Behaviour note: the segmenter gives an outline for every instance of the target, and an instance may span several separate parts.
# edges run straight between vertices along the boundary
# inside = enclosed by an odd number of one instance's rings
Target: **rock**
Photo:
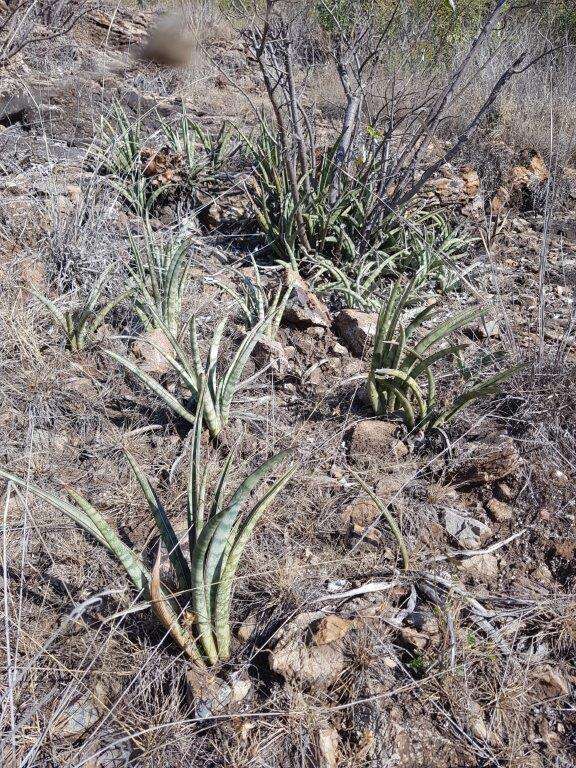
[[[316,764],[317,768],[338,768],[340,754],[338,733],[333,727],[321,728],[318,732],[318,745],[317,750],[318,752]]]
[[[483,321],[481,320],[473,331],[473,335],[481,339],[493,338],[500,339],[500,327],[497,321]]]
[[[542,157],[536,152],[532,150],[526,150],[521,154],[520,162],[512,167],[507,175],[504,188],[508,199],[501,195],[503,204],[499,211],[506,205],[517,208],[522,211],[533,210],[536,199],[543,193],[549,174]]]
[[[550,584],[553,580],[552,574],[548,567],[547,567],[545,563],[541,563],[537,568],[533,570],[532,574],[539,584],[542,582],[545,584]]]
[[[103,691],[97,686],[96,694],[88,690],[77,697],[58,714],[51,728],[52,737],[75,739],[90,729],[100,720],[103,696]]]
[[[454,465],[449,474],[453,484],[457,486],[490,484],[514,474],[518,472],[522,464],[522,460],[513,439],[505,435],[495,435],[489,438],[468,443],[463,452],[456,460]]]
[[[469,705],[469,710],[468,719],[470,730],[476,738],[484,742],[488,741],[489,737],[489,733],[485,718],[484,712],[481,706],[476,702],[472,701]]]
[[[130,8],[125,10],[119,7],[116,7],[108,12],[98,9],[92,9],[86,15],[86,20],[95,25],[102,28],[106,31],[107,36],[111,36],[117,43],[124,45],[128,45],[132,43],[141,41],[145,36],[149,20],[145,14],[136,12],[134,8]]]
[[[335,614],[330,614],[321,619],[315,626],[313,630],[313,640],[317,646],[326,645],[341,639],[352,629],[354,625],[352,621],[343,618]]]
[[[444,522],[446,530],[458,543],[464,549],[479,549],[482,544],[492,533],[491,529],[484,523],[468,516],[464,513],[458,510],[448,507],[445,511],[445,518]]]
[[[368,313],[352,309],[344,309],[336,317],[334,322],[336,333],[350,352],[357,357],[362,357],[371,351],[373,346],[375,336],[378,317],[377,313]]]
[[[158,329],[154,329],[140,334],[134,343],[132,349],[133,354],[142,361],[140,367],[147,373],[163,374],[170,371],[171,367],[161,352],[174,356],[174,351],[169,340],[162,330]]]
[[[251,692],[252,682],[243,670],[231,673],[226,680],[216,676],[213,672],[193,666],[185,674],[188,701],[194,705],[196,718],[208,719],[221,712],[229,705],[241,702]]]
[[[270,668],[287,680],[296,680],[301,684],[309,685],[315,688],[324,688],[336,682],[344,670],[344,656],[342,650],[332,645],[325,645],[318,647],[308,647],[303,644],[286,644],[269,653]]]
[[[367,458],[377,458],[392,454],[397,458],[407,455],[408,450],[402,441],[396,438],[397,425],[391,422],[373,419],[366,419],[355,425],[352,432],[349,453],[351,460],[357,462]]]
[[[488,553],[489,554],[482,554],[464,558],[459,565],[460,569],[475,577],[490,580],[495,579],[498,574],[498,560],[496,556]]]
[[[223,218],[223,208],[214,201],[202,206],[199,212],[199,220],[207,229],[211,230],[216,229],[221,226]]]
[[[35,288],[41,292],[45,292],[47,283],[46,265],[39,260],[32,258],[24,258],[18,265],[18,269],[20,273],[20,280],[25,287],[30,287]]]
[[[348,349],[344,346],[341,344],[337,342],[335,342],[331,347],[331,351],[336,355],[341,357],[344,356],[348,355]]]
[[[423,633],[412,627],[404,627],[399,631],[403,642],[407,645],[420,651],[425,649],[430,643],[430,637]]]
[[[419,650],[423,650],[429,646],[437,644],[441,636],[438,621],[436,617],[426,611],[422,611],[416,610],[404,617],[404,621],[407,626],[403,626],[399,632],[404,642],[408,645]]]
[[[236,633],[238,638],[241,642],[246,643],[253,635],[258,625],[258,617],[254,614],[249,614],[245,620],[241,624]]]
[[[286,287],[292,286],[292,290],[282,320],[283,324],[293,325],[300,329],[304,329],[316,326],[326,329],[330,328],[330,316],[326,307],[298,274],[287,268],[283,277],[283,282]]]
[[[537,669],[536,674],[539,681],[543,683],[551,696],[555,697],[560,696],[568,696],[570,693],[570,684],[559,670],[554,668],[550,665],[545,665]]]
[[[320,612],[301,613],[288,625],[284,627],[273,649],[269,651],[268,656],[271,670],[282,676],[287,681],[295,680],[302,684],[318,688],[324,688],[336,682],[344,670],[344,655],[339,645],[332,643],[319,646],[306,644],[304,636],[313,622],[325,616]]]
[[[512,488],[508,484],[504,482],[500,482],[496,484],[496,491],[498,496],[500,500],[507,502],[511,501],[514,497],[514,492]]]
[[[510,194],[507,188],[501,185],[496,191],[496,192],[490,203],[491,214],[495,216],[500,216],[504,211],[508,205],[510,200]]]
[[[101,746],[95,756],[89,759],[85,764],[85,768],[127,768],[130,764],[133,748],[130,741],[126,742],[124,733],[110,734],[100,739]]]
[[[505,502],[497,500],[496,498],[492,498],[486,506],[491,518],[497,522],[506,522],[511,520],[514,515],[514,511],[512,507]]]
[[[460,175],[464,183],[464,192],[467,197],[475,197],[480,188],[480,179],[477,171],[471,165],[463,165],[460,169]]]
[[[24,93],[13,93],[0,96],[0,125],[5,126],[9,126],[19,122],[27,128],[37,120],[38,112],[38,106],[31,95]]]
[[[342,511],[341,516],[344,524],[349,526],[356,525],[365,527],[371,524],[380,514],[378,506],[368,497],[363,499],[358,499],[347,505]]]
[[[257,367],[261,368],[268,365],[279,374],[283,375],[287,373],[290,368],[290,362],[286,352],[282,344],[265,336],[261,336],[256,343],[252,355],[252,357]]]
[[[365,544],[369,544],[376,547],[381,550],[385,544],[385,540],[381,532],[377,528],[367,531],[365,525],[352,524],[348,530],[349,539],[350,546],[354,546],[357,542],[361,541]]]

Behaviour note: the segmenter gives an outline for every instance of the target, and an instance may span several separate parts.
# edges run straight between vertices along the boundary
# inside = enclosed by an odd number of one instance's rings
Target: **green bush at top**
[[[560,0],[549,9],[551,17],[551,25],[554,31],[563,34],[569,35],[573,40],[576,39],[576,7],[573,0]]]
[[[349,28],[356,19],[360,20],[370,13],[375,20],[380,16],[386,24],[394,13],[399,21],[401,16],[413,16],[424,19],[434,15],[431,30],[435,37],[439,35],[447,36],[448,41],[454,41],[467,36],[469,32],[477,29],[486,13],[494,6],[493,0],[456,0],[454,9],[450,0],[409,0],[403,4],[399,14],[396,10],[397,0],[329,0],[329,2],[318,3],[316,7],[317,18],[322,28],[329,32]]]

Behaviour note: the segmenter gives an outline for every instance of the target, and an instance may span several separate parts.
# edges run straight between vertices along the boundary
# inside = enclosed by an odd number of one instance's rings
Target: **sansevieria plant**
[[[186,401],[182,402],[151,376],[139,368],[134,362],[112,351],[105,352],[130,372],[146,387],[153,392],[178,416],[192,424],[196,422],[196,413],[202,413],[206,425],[212,438],[217,437],[228,423],[234,396],[241,384],[240,379],[248,360],[266,325],[273,321],[274,314],[266,317],[244,336],[227,370],[219,378],[217,372],[220,344],[228,318],[224,318],[215,328],[209,349],[206,362],[202,362],[197,331],[196,317],[191,317],[189,328],[191,354],[187,353],[181,344],[171,335],[167,334],[174,351],[174,357],[150,342],[163,356],[179,377],[181,383],[191,394]],[[205,389],[202,407],[198,405],[199,393]]]
[[[131,267],[131,277],[135,287],[134,294],[135,303],[134,308],[145,328],[166,328],[174,337],[178,334],[182,304],[182,298],[190,276],[190,261],[187,257],[188,244],[185,238],[163,241],[153,235],[149,218],[144,216],[144,238],[141,246],[136,242],[133,236],[129,234],[133,263]]]
[[[272,470],[291,455],[288,451],[277,454],[256,469],[227,497],[226,488],[232,462],[230,455],[224,462],[210,500],[207,491],[207,467],[202,465],[200,441],[201,435],[201,419],[197,419],[193,435],[187,497],[187,533],[178,537],[155,490],[133,457],[127,454],[127,458],[145,497],[170,560],[176,583],[177,597],[160,581],[160,548],[152,570],[146,567],[140,556],[126,545],[98,511],[76,491],[67,489],[71,502],[44,490],[1,468],[0,476],[51,504],[101,543],[121,564],[137,590],[142,593],[179,648],[192,660],[202,666],[212,665],[229,658],[231,641],[230,612],[235,576],[244,549],[257,523],[287,483],[295,470],[292,466],[266,489],[259,500],[247,506],[249,496]]]
[[[112,310],[125,299],[131,295],[132,290],[128,290],[104,304],[99,310],[98,307],[110,270],[105,270],[81,305],[73,309],[62,310],[50,299],[36,288],[31,286],[27,290],[39,300],[46,308],[65,334],[67,347],[74,352],[83,351],[90,340],[96,333]]]
[[[409,343],[417,330],[438,312],[435,305],[428,306],[420,311],[405,325],[402,321],[402,315],[411,299],[416,277],[404,289],[399,278],[392,287],[387,301],[383,305],[379,314],[368,382],[368,390],[374,412],[378,415],[399,412],[409,430],[416,428],[425,431],[445,424],[472,401],[497,392],[500,384],[520,367],[509,368],[488,379],[469,387],[448,406],[442,408],[437,399],[437,385],[433,370],[434,365],[443,359],[460,356],[467,344],[445,344],[438,349],[437,345],[445,341],[450,334],[467,326],[470,322],[483,314],[481,308],[473,308],[459,312],[431,330],[413,345]]]
[[[236,290],[225,283],[212,278],[206,281],[218,286],[236,302],[240,309],[243,321],[248,331],[262,322],[262,334],[275,341],[285,309],[293,291],[294,279],[288,279],[288,285],[280,285],[274,292],[267,290],[262,279],[262,275],[257,263],[252,256],[253,276],[243,275],[240,289]]]

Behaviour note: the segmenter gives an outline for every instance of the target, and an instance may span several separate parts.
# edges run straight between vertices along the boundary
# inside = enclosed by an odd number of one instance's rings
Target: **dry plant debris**
[[[172,2],[0,0],[0,423],[2,638],[0,642],[0,763],[17,768],[241,766],[455,768],[566,768],[575,762],[576,534],[575,312],[576,258],[576,21],[570,3],[443,2]]]

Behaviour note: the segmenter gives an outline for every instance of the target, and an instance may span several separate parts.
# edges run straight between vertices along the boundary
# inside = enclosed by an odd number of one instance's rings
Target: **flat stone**
[[[486,506],[491,518],[497,522],[506,522],[513,519],[514,511],[512,507],[505,502],[492,498]]]
[[[375,458],[385,456],[391,453],[398,458],[407,455],[408,450],[404,443],[396,437],[397,424],[391,422],[373,419],[368,419],[360,422],[353,428],[349,452],[351,459],[357,461],[371,457]]]
[[[483,578],[487,580],[495,579],[498,575],[498,558],[494,555],[489,553],[487,554],[481,554],[463,559],[459,566],[461,570],[465,571],[471,575],[478,578]]]
[[[163,352],[169,355],[173,356],[174,352],[169,340],[162,330],[158,329],[154,329],[141,334],[136,340],[132,348],[133,354],[142,361],[141,368],[148,373],[164,374],[170,371],[171,367],[162,353]]]
[[[326,307],[298,274],[287,268],[283,281],[286,286],[291,286],[292,290],[283,317],[283,324],[293,325],[301,329],[306,329],[315,326],[326,329],[330,327],[330,316]]]
[[[348,350],[354,355],[358,357],[362,357],[371,351],[373,346],[375,336],[378,317],[377,313],[368,313],[352,309],[344,309],[336,316],[334,324],[336,332]]]
[[[491,528],[481,521],[467,516],[467,515],[459,510],[452,508],[446,508],[444,523],[447,531],[458,543],[464,549],[479,549],[484,541],[492,534]]]

